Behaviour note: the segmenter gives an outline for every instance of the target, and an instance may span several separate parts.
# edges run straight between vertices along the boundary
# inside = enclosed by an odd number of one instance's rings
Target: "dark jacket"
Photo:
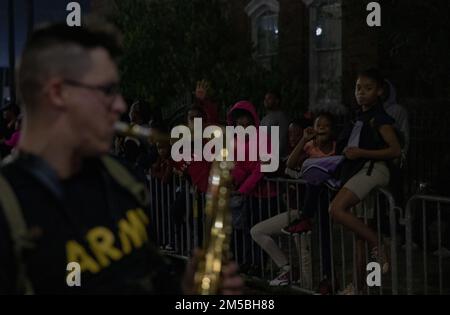
[[[23,251],[23,260],[26,266],[27,275],[33,286],[36,293],[40,294],[159,293],[180,293],[180,285],[171,274],[163,258],[152,245],[148,235],[152,227],[149,218],[148,208],[138,202],[134,195],[118,183],[105,168],[99,159],[84,160],[81,171],[67,180],[59,180],[54,171],[40,158],[30,155],[21,155],[18,159],[1,170],[1,174],[7,179],[19,201],[27,227],[32,233],[34,247]],[[15,283],[17,272],[17,262],[14,258],[10,233],[10,227],[0,206],[0,293],[16,293]],[[66,283],[67,263],[78,262],[81,267],[81,287],[69,287]]]
[[[337,148],[336,153],[341,156],[346,147],[353,129],[355,121],[363,121],[363,126],[360,135],[359,148],[367,150],[378,150],[386,148],[387,145],[379,132],[379,128],[384,125],[394,125],[394,120],[385,111],[382,105],[380,104],[374,106],[366,112],[358,111],[356,115],[356,119],[345,126],[343,131],[339,137],[337,143]],[[346,159],[340,166],[337,174],[343,185],[351,178],[359,172],[369,160],[365,159],[350,160]]]

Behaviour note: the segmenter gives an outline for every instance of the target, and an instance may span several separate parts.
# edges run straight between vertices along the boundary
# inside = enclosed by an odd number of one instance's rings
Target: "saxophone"
[[[232,182],[231,171],[233,167],[233,163],[225,160],[229,152],[225,148],[219,153],[221,158],[213,162],[210,170],[208,191],[206,196],[205,213],[206,235],[204,236],[203,249],[203,254],[199,260],[194,279],[195,290],[198,295],[214,295],[218,293],[222,268],[224,263],[229,259],[230,247],[230,240],[232,231],[231,216],[229,208],[229,202]],[[121,122],[115,124],[115,133],[124,136],[130,136],[142,139],[168,139],[168,136],[164,136],[152,134],[149,129],[138,126],[131,126]],[[224,135],[223,129],[218,128],[214,133],[214,137],[220,137]]]
[[[130,125],[120,121],[115,123],[114,130],[116,135],[124,136],[128,136],[144,140],[145,141],[171,141],[170,137],[167,135],[154,132],[149,128],[147,128],[137,125]]]
[[[194,278],[196,292],[201,295],[213,295],[217,294],[219,289],[221,272],[223,264],[229,259],[230,245],[230,238],[232,230],[231,223],[231,217],[229,209],[229,201],[231,189],[231,176],[230,171],[232,167],[232,163],[224,161],[223,162],[215,161],[212,165],[210,173],[208,190],[206,198],[205,210],[207,231],[203,246],[203,255],[198,264],[197,271]]]

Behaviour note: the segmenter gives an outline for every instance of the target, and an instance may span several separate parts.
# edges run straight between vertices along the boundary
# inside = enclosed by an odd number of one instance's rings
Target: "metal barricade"
[[[290,284],[303,292],[314,293],[322,279],[328,278],[333,292],[337,293],[339,288],[345,288],[349,282],[348,279],[352,278],[355,286],[357,282],[366,281],[367,272],[366,267],[369,262],[369,249],[367,243],[362,243],[364,247],[360,256],[365,258],[364,264],[357,265],[356,254],[358,250],[356,245],[362,242],[356,240],[354,234],[343,227],[332,222],[328,215],[328,205],[319,205],[312,231],[305,233],[288,236],[281,233],[274,233],[269,237],[278,238],[278,245],[286,254],[289,266],[291,265]],[[398,216],[393,197],[387,190],[380,188],[375,191],[370,205],[363,203],[362,210],[364,222],[368,225],[372,220],[372,227],[378,234],[378,249],[386,242],[390,244],[390,271],[388,275],[382,276],[381,285],[374,288],[366,287],[365,294],[398,294],[397,225]],[[276,185],[277,213],[287,212],[287,219],[283,226],[277,226],[280,230],[295,218],[293,211],[302,211],[306,181],[277,178],[265,180]],[[269,280],[274,278],[273,265],[271,265],[270,272],[265,274],[263,269],[259,276],[264,279]],[[269,256],[263,254],[260,258],[262,266],[266,265],[272,261]],[[335,192],[328,187],[324,192],[330,203]],[[339,283],[330,279],[340,279]],[[283,238],[288,241],[283,243]],[[296,198],[291,198],[292,194]]]
[[[234,258],[248,275],[267,281],[274,279],[280,266],[276,266],[273,259],[252,238],[251,231],[257,224],[276,216],[280,216],[272,236],[279,255],[283,254],[291,269],[289,277],[289,285],[293,288],[313,295],[322,279],[328,278],[335,294],[346,286],[351,278],[355,285],[361,278],[361,270],[366,271],[365,267],[369,259],[367,243],[364,247],[365,268],[357,267],[357,241],[353,233],[332,222],[328,214],[328,205],[336,191],[324,187],[323,193],[326,204],[319,204],[312,230],[308,233],[293,235],[282,234],[281,229],[297,218],[304,205],[306,190],[306,181],[281,178],[269,178],[259,184],[259,196],[264,188],[268,197],[248,197],[245,203],[248,221],[243,229],[234,230],[232,242]],[[201,245],[205,232],[203,207],[205,200],[204,194],[198,193],[183,177],[175,176],[170,183],[162,183],[159,179],[149,178],[149,187],[152,194],[151,203],[151,217],[154,223],[156,242],[161,248],[171,254],[184,257],[189,257],[193,249]],[[382,278],[381,286],[376,288],[367,288],[366,294],[398,294],[397,229],[397,209],[391,194],[383,189],[376,189],[374,200],[370,206],[372,215],[368,217],[368,206],[364,205],[363,210],[365,223],[372,217],[375,224],[373,229],[377,231],[379,248],[384,240],[381,235],[389,234],[391,272]]]
[[[449,247],[450,243],[449,222],[450,224],[450,198],[446,197],[419,195],[415,195],[408,201],[405,214],[406,234],[406,280],[407,294],[450,294],[450,253],[445,252],[445,246]],[[443,213],[447,214],[447,223],[443,224]],[[419,250],[412,251],[415,244]],[[448,258],[444,261],[444,255]]]

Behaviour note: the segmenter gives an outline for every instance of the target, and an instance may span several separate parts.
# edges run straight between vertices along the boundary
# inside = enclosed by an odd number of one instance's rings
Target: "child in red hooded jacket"
[[[245,265],[240,267],[245,271],[245,266],[250,265],[254,267],[260,263],[260,250],[252,241],[249,233],[251,226],[274,215],[277,209],[276,190],[273,185],[268,185],[263,179],[265,174],[261,172],[261,162],[259,158],[255,161],[250,160],[250,149],[253,147],[251,142],[256,141],[257,143],[255,147],[258,148],[259,138],[265,136],[258,131],[260,121],[253,104],[247,101],[240,101],[233,106],[227,115],[228,125],[235,126],[241,126],[245,128],[252,126],[256,127],[256,140],[246,136],[243,144],[238,142],[239,138],[235,138],[235,151],[241,147],[245,148],[245,157],[244,161],[237,161],[237,152],[235,152],[235,163],[232,173],[233,183],[235,187],[235,191],[231,200],[231,204],[233,219],[233,225],[236,230],[242,231],[241,235],[234,245],[236,259]],[[270,151],[270,142],[267,145]]]

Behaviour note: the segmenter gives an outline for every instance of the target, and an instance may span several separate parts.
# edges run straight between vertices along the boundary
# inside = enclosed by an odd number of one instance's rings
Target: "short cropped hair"
[[[80,27],[72,27],[62,24],[53,24],[36,30],[31,36],[27,42],[20,61],[18,69],[18,88],[26,109],[30,111],[34,110],[33,105],[36,101],[46,81],[53,76],[59,76],[74,80],[78,79],[84,75],[91,65],[91,61],[89,57],[89,51],[98,48],[103,48],[109,53],[112,58],[118,57],[121,52],[118,34],[109,26],[98,28],[90,24]]]

